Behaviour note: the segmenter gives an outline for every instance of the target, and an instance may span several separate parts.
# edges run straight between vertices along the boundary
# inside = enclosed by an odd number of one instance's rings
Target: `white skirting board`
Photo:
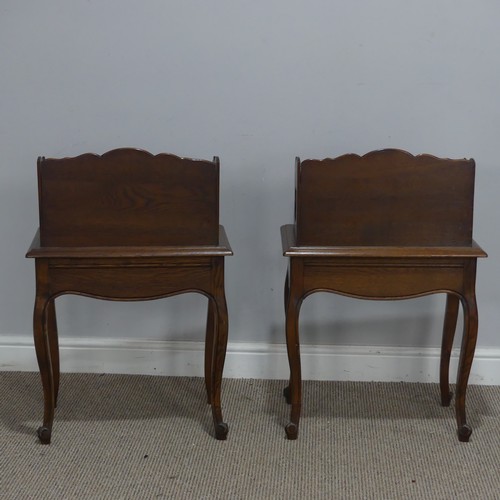
[[[203,376],[204,344],[199,342],[142,341],[128,339],[60,338],[61,372],[111,373],[178,376]],[[302,375],[304,380],[377,381],[438,382],[440,348],[389,347],[357,346],[301,345]],[[285,344],[247,343],[229,343],[224,371],[225,378],[287,379],[289,374]],[[0,371],[38,371],[32,337],[28,336],[0,336]],[[500,385],[500,348],[476,348],[469,384]],[[453,350],[450,372],[450,382],[454,383],[458,360],[458,350]]]

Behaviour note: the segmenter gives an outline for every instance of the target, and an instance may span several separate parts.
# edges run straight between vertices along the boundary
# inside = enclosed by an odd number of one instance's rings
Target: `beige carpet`
[[[224,416],[230,427],[228,441],[220,442],[213,438],[209,407],[205,405],[202,379],[132,376],[63,374],[51,446],[40,446],[35,434],[42,417],[41,387],[37,373],[0,372],[0,498],[5,499],[304,499],[359,499],[456,498],[477,499],[500,498],[500,387],[470,386],[468,397],[469,422],[474,428],[470,443],[459,443],[456,437],[453,407],[443,409],[438,402],[438,389],[436,384],[304,382],[304,405],[299,440],[286,441],[283,426],[288,417],[288,408],[281,394],[285,382],[258,380],[225,380],[223,387]]]

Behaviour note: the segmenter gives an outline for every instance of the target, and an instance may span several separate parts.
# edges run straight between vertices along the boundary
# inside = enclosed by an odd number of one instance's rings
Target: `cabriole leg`
[[[298,329],[298,324],[300,305],[300,301],[294,297],[292,292],[288,302],[286,318],[286,334],[287,350],[290,368],[290,382],[284,393],[288,403],[291,404],[291,412],[290,421],[285,428],[286,434],[288,439],[293,440],[297,439],[301,409],[301,374],[300,351]]]
[[[456,403],[456,414],[458,429],[458,437],[460,441],[467,442],[472,432],[471,428],[466,421],[466,413],[465,406],[467,386],[474,355],[475,347],[477,339],[478,323],[478,318],[477,305],[475,295],[469,295],[462,298],[462,303],[464,311],[464,329],[460,357],[457,378]]]
[[[289,279],[289,274],[287,269],[284,287],[284,300],[285,318],[286,316],[288,307],[288,303],[290,294]],[[283,396],[285,397],[287,404],[291,404],[290,393],[290,381],[289,379],[288,386],[284,388],[283,392]]]
[[[37,433],[42,444],[50,444],[52,427],[54,415],[55,399],[55,390],[54,371],[51,356],[51,349],[49,339],[48,316],[48,301],[47,297],[41,295],[37,295],[35,302],[33,321],[34,331],[34,341],[37,359],[39,367],[43,389],[44,399],[44,413],[42,426],[38,428]]]
[[[215,307],[217,316],[214,341],[215,345],[214,356],[212,366],[211,405],[216,439],[223,440],[227,439],[228,428],[227,424],[223,421],[221,405],[221,390],[223,369],[224,365],[227,346],[228,330],[228,317],[226,301],[224,294],[219,294],[216,299],[216,303]]]
[[[451,354],[456,328],[459,306],[459,298],[455,295],[450,293],[447,294],[445,318],[444,321],[441,351],[440,366],[440,384],[441,402],[442,406],[449,406],[452,396],[449,386],[449,367]]]
[[[211,382],[211,388],[210,393],[213,419],[214,423],[216,440],[224,440],[227,438],[228,428],[227,424],[223,421],[221,405],[221,395],[222,377],[226,353],[228,337],[228,313],[226,299],[224,289],[224,258],[215,258],[213,261],[214,270],[213,281],[213,287],[214,293],[209,299],[212,303],[215,319],[213,344],[214,344],[212,361]]]

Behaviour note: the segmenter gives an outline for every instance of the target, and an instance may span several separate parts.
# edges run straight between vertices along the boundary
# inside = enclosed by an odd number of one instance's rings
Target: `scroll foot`
[[[51,438],[51,431],[52,430],[47,427],[42,426],[37,429],[37,434],[39,439],[42,444],[50,444]]]
[[[459,428],[457,432],[458,434],[458,438],[460,442],[468,442],[471,434],[472,434],[472,429],[469,425],[465,424]]]
[[[285,430],[286,434],[288,440],[296,440],[298,436],[298,426],[292,422],[290,422],[285,426]]]
[[[441,404],[443,407],[447,407],[450,406],[450,403],[453,396],[453,392],[451,391],[449,391],[447,395],[442,395],[441,400]]]
[[[291,402],[290,387],[288,386],[283,389],[283,396],[285,397],[287,404],[291,404]]]
[[[222,422],[215,425],[215,436],[217,440],[225,440],[227,439],[228,429],[229,431],[228,426],[226,423]]]

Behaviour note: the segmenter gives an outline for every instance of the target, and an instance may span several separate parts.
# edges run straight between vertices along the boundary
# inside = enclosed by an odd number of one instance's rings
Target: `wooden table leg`
[[[293,440],[297,439],[301,409],[301,372],[300,351],[298,329],[299,314],[301,301],[293,296],[293,290],[287,306],[286,323],[286,334],[287,350],[290,368],[290,385],[285,389],[284,394],[289,404],[291,404],[291,414],[290,421],[285,428],[286,434],[288,439]]]
[[[472,428],[466,423],[466,413],[465,406],[467,386],[474,355],[475,347],[477,339],[478,323],[478,316],[476,299],[474,294],[463,297],[462,303],[464,310],[464,329],[458,370],[457,379],[456,400],[455,398],[456,408],[456,414],[458,429],[458,437],[460,441],[467,442],[472,432]]]
[[[442,406],[449,406],[453,394],[450,390],[449,385],[449,367],[451,354],[456,328],[459,306],[459,298],[454,294],[448,293],[446,301],[446,309],[443,330],[440,364],[440,384],[441,402]]]
[[[224,289],[224,263],[223,258],[214,259],[214,286],[213,305],[216,315],[214,333],[214,348],[212,364],[211,391],[211,396],[212,414],[214,423],[216,440],[226,440],[228,431],[228,425],[223,421],[221,405],[221,390],[223,370],[227,348],[228,334],[228,315],[227,304]]]
[[[42,382],[44,398],[44,413],[42,426],[38,428],[37,433],[42,444],[50,444],[52,427],[54,415],[55,399],[55,394],[54,371],[51,356],[51,350],[49,338],[48,317],[48,305],[49,301],[47,297],[42,295],[37,295],[35,302],[33,321],[34,333],[34,343]]]

